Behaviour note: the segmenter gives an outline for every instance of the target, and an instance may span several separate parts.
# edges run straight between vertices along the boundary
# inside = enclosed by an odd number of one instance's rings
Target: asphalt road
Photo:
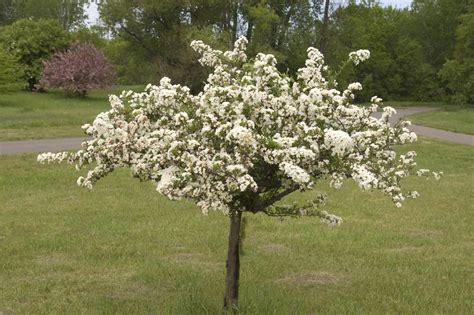
[[[417,135],[422,136],[430,137],[450,141],[455,143],[462,144],[470,145],[474,146],[474,136],[470,135],[437,129],[418,125],[411,125],[409,129],[415,132]],[[403,117],[418,113],[434,111],[438,109],[430,107],[411,107],[409,108],[396,108],[397,114],[392,116],[390,120],[393,124],[398,121]],[[379,111],[378,113],[374,113],[374,117],[380,118],[381,114]]]
[[[10,141],[0,142],[0,155],[10,155],[35,152],[55,152],[69,150],[81,149],[81,143],[87,138],[62,138],[60,139],[26,140],[27,141]],[[421,126],[413,125],[409,128],[418,135],[450,141],[456,143],[470,145],[474,146],[474,136]],[[413,107],[409,108],[401,108],[397,109],[397,114],[391,117],[391,121],[394,122],[398,121],[402,117],[417,113],[432,111],[436,110],[436,108],[421,107]],[[375,113],[374,117],[380,117],[381,113]]]

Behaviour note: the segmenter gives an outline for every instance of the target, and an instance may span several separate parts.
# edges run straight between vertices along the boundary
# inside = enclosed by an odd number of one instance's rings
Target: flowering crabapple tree
[[[416,141],[416,135],[407,129],[408,122],[402,120],[392,127],[388,120],[396,111],[386,106],[380,119],[370,116],[378,109],[381,99],[373,96],[371,106],[361,107],[353,105],[354,93],[362,88],[360,83],[351,83],[343,92],[335,89],[336,81],[324,79],[328,70],[324,63],[322,54],[316,48],[309,48],[305,66],[299,70],[295,79],[277,71],[275,56],[259,53],[253,61],[248,61],[245,52],[247,40],[243,37],[236,41],[233,50],[224,52],[213,49],[200,41],[193,41],[191,45],[200,55],[199,63],[212,69],[202,92],[193,96],[188,87],[172,84],[169,78],[162,78],[158,86],[148,85],[143,93],[124,92],[119,96],[110,95],[111,110],[98,115],[92,124],[85,124],[82,129],[93,139],[83,142],[81,150],[74,153],[43,153],[37,157],[41,163],[66,161],[81,169],[92,162],[95,166],[83,177],[79,177],[77,185],[90,188],[101,178],[118,168],[129,167],[133,176],[155,182],[157,191],[171,199],[191,199],[199,206],[204,214],[216,210],[221,211],[230,218],[224,301],[224,310],[237,306],[239,279],[239,247],[242,212],[262,213],[272,216],[314,216],[331,224],[340,224],[342,219],[323,210],[324,196],[315,194],[313,199],[301,205],[286,205],[283,198],[294,192],[311,189],[318,180],[329,177],[332,188],[340,188],[345,178],[353,178],[362,190],[379,189],[388,195],[399,208],[406,198],[417,198],[417,192],[401,190],[400,181],[412,172],[415,165],[415,152],[397,155],[393,146]],[[369,58],[369,51],[361,50],[350,54],[349,60],[357,64]],[[420,175],[427,174],[425,169]]]
[[[48,61],[44,63],[40,84],[45,87],[58,87],[62,88],[68,93],[75,94],[84,97],[88,90],[95,88],[103,88],[111,85],[113,76],[112,67],[107,59],[100,50],[96,49],[92,43],[83,43],[75,42],[69,49],[64,52],[58,52]]]

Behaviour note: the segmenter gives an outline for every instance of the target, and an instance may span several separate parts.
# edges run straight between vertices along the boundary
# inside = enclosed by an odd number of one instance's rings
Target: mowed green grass
[[[52,138],[77,137],[84,136],[81,126],[85,123],[91,122],[97,114],[109,108],[108,97],[109,94],[118,94],[124,89],[129,89],[140,90],[144,88],[140,86],[118,86],[107,90],[93,91],[86,97],[82,99],[80,98],[66,97],[62,91],[55,90],[44,93],[18,92],[10,94],[0,94],[0,141],[11,140],[18,140]]]
[[[432,112],[421,113],[408,116],[407,119],[411,120],[413,123],[430,127],[447,130],[455,132],[474,135],[474,108],[456,108],[451,109],[448,107],[443,110]]]
[[[223,297],[228,221],[220,212],[204,216],[190,202],[172,202],[157,194],[152,185],[130,178],[126,170],[118,171],[98,183],[92,191],[76,187],[75,180],[79,174],[67,165],[38,165],[34,155],[0,156],[0,312],[6,314],[57,313],[108,314],[112,313],[133,314],[153,313],[192,314],[220,314]],[[415,313],[432,314],[436,313],[467,314],[473,312],[474,280],[474,237],[473,233],[474,187],[474,147],[455,145],[422,138],[417,144],[405,149],[417,149],[419,166],[446,172],[441,181],[416,177],[406,180],[406,187],[418,190],[422,196],[399,209],[378,192],[362,192],[350,181],[339,191],[328,190],[326,182],[316,185],[317,189],[329,192],[330,199],[327,208],[345,219],[340,227],[330,227],[313,218],[279,220],[261,215],[245,215],[246,229],[241,260],[240,310],[245,314],[280,314]],[[294,201],[301,202],[315,192],[289,196]]]

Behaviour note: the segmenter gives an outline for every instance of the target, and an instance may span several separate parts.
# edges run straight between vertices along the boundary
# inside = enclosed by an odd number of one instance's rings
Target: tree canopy
[[[65,49],[69,44],[69,35],[55,21],[42,19],[38,20],[20,19],[11,24],[0,29],[0,45],[16,58],[23,69],[22,76],[23,80],[28,84],[28,89],[32,90],[38,82],[43,64],[43,62],[50,58],[54,52]]]
[[[91,2],[90,0],[3,0],[0,4],[0,25],[7,25],[18,19],[26,18],[31,19],[50,19],[54,20],[66,30],[71,30],[83,24],[86,17],[85,5]]]
[[[119,74],[125,81],[127,76],[147,82],[155,82],[161,76],[167,73],[174,81],[189,84],[194,91],[200,87],[206,75],[196,64],[188,47],[191,38],[198,38],[221,49],[231,47],[234,39],[244,34],[249,41],[249,55],[254,57],[257,50],[274,54],[280,61],[278,69],[294,76],[297,69],[304,63],[306,46],[314,46],[324,49],[328,63],[333,66],[338,65],[351,50],[367,48],[372,51],[372,62],[356,71],[348,68],[340,73],[340,82],[349,82],[356,79],[365,84],[366,88],[358,99],[365,102],[373,93],[389,99],[435,100],[453,92],[438,75],[445,61],[453,58],[456,44],[456,31],[463,15],[468,11],[469,0],[414,0],[410,9],[399,9],[391,7],[383,7],[376,1],[350,1],[343,6],[329,0],[227,0],[223,1],[207,0],[176,1],[126,0],[115,1],[104,0],[99,5],[102,20],[114,35],[113,55],[122,60],[124,52],[129,57]],[[149,67],[137,75],[130,69],[138,63],[147,63]]]
[[[474,103],[474,3],[469,8],[469,12],[459,17],[459,24],[456,30],[456,38],[455,47],[452,58],[446,61],[439,73],[441,78],[447,82],[447,88],[452,95],[453,93],[453,101],[457,103]]]

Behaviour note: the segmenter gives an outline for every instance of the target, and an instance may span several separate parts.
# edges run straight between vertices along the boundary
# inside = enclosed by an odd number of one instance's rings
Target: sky
[[[410,6],[412,0],[381,0],[382,5],[387,5],[385,6],[391,5],[400,8],[404,8]]]
[[[401,8],[405,8],[407,7],[411,4],[412,0],[379,0],[382,5],[386,6],[391,5],[395,7]],[[93,2],[89,6],[87,10],[88,15],[89,17],[87,22],[89,25],[94,24],[97,22],[99,15],[97,9],[97,4]]]

